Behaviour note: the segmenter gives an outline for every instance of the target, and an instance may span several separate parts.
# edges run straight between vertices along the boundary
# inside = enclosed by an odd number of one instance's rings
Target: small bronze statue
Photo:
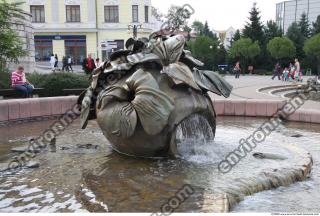
[[[214,134],[216,126],[216,117],[212,102],[207,92],[209,91],[228,98],[233,87],[215,72],[197,69],[204,64],[193,57],[189,51],[185,50],[185,39],[182,35],[167,36],[152,34],[149,39],[129,39],[126,43],[127,50],[120,50],[111,54],[110,59],[94,71],[91,85],[85,92],[80,95],[78,102],[81,106],[81,127],[85,128],[89,119],[96,119],[103,133],[116,151],[128,155],[142,157],[154,157],[177,156],[175,139],[177,126],[183,121],[195,114],[203,116],[209,123]]]

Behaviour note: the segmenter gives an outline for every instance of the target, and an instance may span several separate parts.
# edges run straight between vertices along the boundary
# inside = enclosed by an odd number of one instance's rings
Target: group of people
[[[72,57],[70,56],[63,56],[62,61],[63,65],[62,67],[62,71],[68,71],[69,73],[70,69],[73,73],[72,63],[73,65]],[[52,71],[55,72],[56,70],[60,70],[58,65],[59,61],[58,56],[57,54],[53,55],[53,53],[50,58],[50,63]]]
[[[91,74],[94,69],[100,66],[102,62],[97,57],[95,61],[90,54],[89,54],[87,58],[85,58],[82,62],[82,67],[85,73],[87,74]],[[71,56],[63,56],[62,61],[62,71],[66,71],[69,72],[69,71],[73,72],[73,67],[72,69],[73,61],[73,60]],[[50,63],[52,71],[55,72],[56,70],[60,70],[58,65],[59,61],[58,56],[57,54],[53,55],[53,53],[50,58]]]
[[[94,69],[100,67],[101,63],[100,59],[98,58],[96,58],[95,62],[94,60],[90,54],[89,53],[88,57],[83,60],[82,65],[84,72],[89,75],[93,72]]]
[[[302,82],[302,77],[303,75],[301,69],[300,63],[298,59],[297,58],[294,60],[294,64],[292,63],[287,67],[286,67],[282,70],[281,66],[280,65],[278,61],[276,65],[275,64],[274,73],[272,79],[273,81],[275,77],[278,77],[279,80],[286,81],[298,81]]]

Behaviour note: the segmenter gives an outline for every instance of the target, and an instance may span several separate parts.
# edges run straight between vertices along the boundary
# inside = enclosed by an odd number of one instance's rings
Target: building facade
[[[34,29],[34,34],[35,56],[36,61],[47,61],[52,53],[58,55],[61,61],[62,56],[71,56],[76,64],[80,64],[85,57],[90,54],[95,58],[97,57],[105,59],[112,50],[123,49],[126,40],[132,36],[133,27],[137,25],[138,37],[146,37],[151,33],[156,30],[154,20],[151,16],[151,0],[26,0],[23,6],[24,10],[32,15],[32,25]]]
[[[212,30],[220,40],[223,44],[225,48],[225,49],[229,49],[231,45],[232,39],[236,31],[233,27],[229,27],[227,30]]]
[[[283,31],[285,34],[287,31],[289,26],[294,22],[299,22],[300,19],[302,14],[305,13],[307,16],[310,22],[310,24],[315,21],[316,21],[318,15],[320,15],[320,0],[293,0],[289,1],[286,1],[276,4],[276,22],[277,24]]]

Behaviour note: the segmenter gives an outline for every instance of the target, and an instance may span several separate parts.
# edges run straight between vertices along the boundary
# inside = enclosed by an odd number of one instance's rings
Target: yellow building
[[[134,25],[138,26],[138,37],[145,37],[155,30],[154,28],[155,24],[151,22],[151,5],[151,0],[26,0],[23,6],[24,11],[32,14],[32,23],[34,30],[35,52],[35,57],[37,61],[41,61],[48,60],[52,53],[57,54],[61,60],[62,56],[72,56],[75,63],[79,64],[89,53],[94,57],[105,59],[112,50],[124,49],[124,45],[127,39],[132,37],[132,28]],[[20,2],[20,0],[10,0],[13,1]]]

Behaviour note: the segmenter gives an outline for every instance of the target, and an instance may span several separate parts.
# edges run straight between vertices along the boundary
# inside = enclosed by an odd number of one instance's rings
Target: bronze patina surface
[[[113,52],[108,61],[94,71],[91,86],[79,98],[78,102],[81,106],[81,127],[85,128],[89,119],[96,119],[103,133],[116,151],[129,155],[143,157],[153,157],[173,155],[177,156],[175,137],[176,128],[182,122],[194,114],[202,115],[209,123],[215,134],[215,112],[208,94],[209,91],[228,98],[233,87],[216,73],[212,71],[206,71],[198,69],[204,64],[193,57],[189,51],[185,50],[185,39],[182,35],[168,36],[157,36],[153,35],[148,39],[141,39],[137,40],[129,39],[126,44],[127,49]]]

